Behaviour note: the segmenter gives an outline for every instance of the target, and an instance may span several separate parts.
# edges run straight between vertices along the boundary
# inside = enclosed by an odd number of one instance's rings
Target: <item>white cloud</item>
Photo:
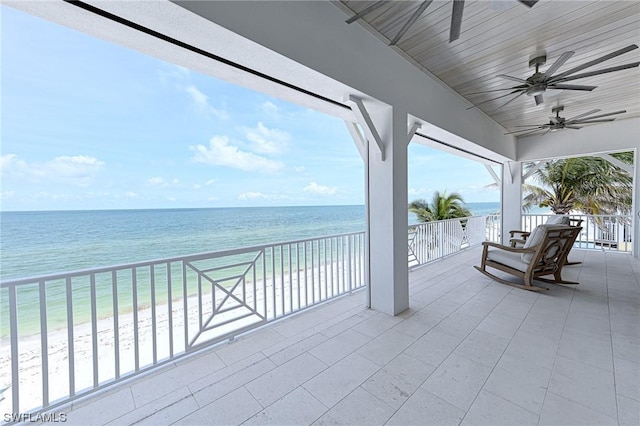
[[[8,154],[0,156],[0,172],[3,174],[7,174],[13,171],[17,167],[24,167],[24,162],[17,161],[17,156],[14,154]]]
[[[169,181],[160,176],[155,176],[150,178],[146,180],[147,185],[155,187],[161,187],[159,188],[169,187],[178,188],[182,186],[180,183],[179,179],[175,178],[173,180]]]
[[[193,187],[193,189],[197,190],[201,189],[202,186],[199,184],[194,184]]]
[[[153,177],[152,177],[147,180],[147,184],[153,186],[165,186],[168,184],[167,183],[164,179],[164,178],[157,176]]]
[[[253,153],[239,150],[236,146],[230,145],[227,137],[216,136],[211,139],[208,147],[203,145],[191,146],[189,149],[195,152],[193,160],[200,163],[235,168],[245,171],[265,173],[276,173],[283,169],[284,165],[282,163],[259,156]]]
[[[11,190],[13,191],[4,191],[0,192],[0,198],[4,199],[8,199],[13,197],[15,195],[15,191]]]
[[[302,166],[295,166],[294,168],[294,172],[295,171],[299,173],[302,173],[306,171],[306,167]]]
[[[207,186],[211,186],[215,184],[217,180],[211,179],[209,180],[204,184]]]
[[[55,159],[47,164],[48,171],[47,169],[44,174],[46,176],[52,173],[59,177],[79,180],[78,183],[88,183],[87,181],[92,179],[97,172],[103,168],[105,163],[94,157],[79,155],[77,156],[62,156],[54,158]]]
[[[208,96],[201,91],[194,85],[189,85],[184,89],[198,109],[208,115],[213,115],[221,120],[225,120],[229,118],[229,114],[223,109],[219,109],[210,104]]]
[[[320,185],[315,182],[312,182],[304,188],[303,191],[315,194],[322,195],[335,195],[337,191],[337,187],[331,187]]]
[[[181,83],[189,80],[190,76],[190,71],[186,68],[178,65],[174,65],[168,69],[162,69],[158,70],[158,76],[161,83],[167,86],[172,85],[176,85],[179,89]]]
[[[278,117],[279,115],[279,107],[273,103],[269,101],[267,101],[262,104],[261,103],[260,109],[261,113],[273,117]]]
[[[140,195],[135,192],[131,191],[127,191],[125,194],[125,197],[130,198],[136,198]]]
[[[411,196],[416,196],[424,194],[428,192],[425,188],[410,188],[408,191],[408,195]]]
[[[3,175],[19,178],[26,178],[32,181],[39,182],[45,180],[60,180],[80,186],[87,186],[92,182],[97,173],[104,168],[105,163],[94,157],[82,155],[70,156],[60,156],[44,163],[28,163],[18,159],[15,154],[7,154],[0,157],[0,168]]]
[[[283,200],[290,198],[286,195],[273,193],[268,194],[260,192],[247,192],[239,195],[238,199],[243,201],[248,200],[264,199],[265,200]]]
[[[246,128],[246,138],[251,144],[251,148],[258,153],[269,154],[276,154],[281,152],[285,149],[290,137],[288,133],[284,131],[276,129],[269,129],[261,122],[258,123],[256,128]]]

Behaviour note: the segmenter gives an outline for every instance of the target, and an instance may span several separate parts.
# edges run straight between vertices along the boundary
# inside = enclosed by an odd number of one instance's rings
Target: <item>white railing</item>
[[[480,244],[488,238],[488,229],[489,223],[486,216],[471,217],[428,222],[409,226],[408,240],[409,250],[409,267],[415,267],[458,252],[466,248],[475,246]]]
[[[15,414],[46,410],[214,343],[233,338],[238,334],[336,297],[364,287],[364,232],[359,232],[238,249],[6,281],[0,283],[0,300],[2,304],[0,366],[1,389],[0,412]]]
[[[632,238],[633,232],[632,225],[633,221],[631,215],[596,215],[572,214],[568,216],[573,219],[582,219],[582,229],[574,245],[577,248],[632,252]],[[545,223],[550,215],[541,215],[527,214],[522,216],[523,231],[530,231],[538,225]]]
[[[499,214],[486,215],[486,240],[492,242],[501,243],[501,215]]]

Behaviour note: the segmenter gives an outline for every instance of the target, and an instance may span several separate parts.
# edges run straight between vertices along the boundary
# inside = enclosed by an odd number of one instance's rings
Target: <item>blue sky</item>
[[[363,164],[342,120],[167,63],[2,6],[2,121],[0,154],[2,210],[104,209],[364,204]],[[498,191],[485,188],[492,180],[483,165],[413,143],[409,146],[409,199],[429,198],[434,190],[460,192],[467,202],[499,201]]]

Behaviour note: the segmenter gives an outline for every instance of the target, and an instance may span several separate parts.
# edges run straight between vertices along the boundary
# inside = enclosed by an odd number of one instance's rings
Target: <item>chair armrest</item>
[[[518,244],[524,245],[526,242],[526,240],[524,239],[511,238],[509,241],[511,247],[516,247],[517,243]]]
[[[538,246],[535,246],[527,248],[516,248],[492,242],[486,241],[481,244],[485,247],[492,247],[503,250],[511,252],[520,253],[531,253],[535,252],[538,248]]]
[[[521,237],[525,238],[529,236],[530,234],[530,232],[526,231],[516,230],[513,230],[509,231],[510,236],[512,239],[515,235],[516,234],[520,234]]]

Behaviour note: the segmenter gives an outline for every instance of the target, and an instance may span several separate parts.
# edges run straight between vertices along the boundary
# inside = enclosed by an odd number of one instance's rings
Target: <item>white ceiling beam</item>
[[[492,177],[497,185],[500,186],[501,184],[501,180],[490,165],[486,164],[484,164],[485,167]]]
[[[377,146],[381,155],[381,161],[385,161],[385,149],[384,144],[376,129],[374,124],[361,98],[356,96],[350,95],[347,102],[350,106],[356,116],[360,125],[364,131],[367,139],[371,142],[372,140]]]
[[[422,126],[420,123],[416,122],[414,122],[414,123],[411,127],[408,133],[407,144],[410,144],[413,138],[416,133]]]
[[[623,162],[609,154],[603,153],[596,156],[600,157],[614,165],[620,168],[626,172],[630,175],[633,176],[633,170],[632,165],[627,164]]]
[[[367,156],[366,149],[366,142],[358,127],[356,123],[344,120],[345,124],[355,144],[362,159],[365,161]]]
[[[529,170],[525,175],[524,173],[522,180],[523,182],[531,176],[544,165],[550,160],[542,160],[537,162],[533,168]]]

